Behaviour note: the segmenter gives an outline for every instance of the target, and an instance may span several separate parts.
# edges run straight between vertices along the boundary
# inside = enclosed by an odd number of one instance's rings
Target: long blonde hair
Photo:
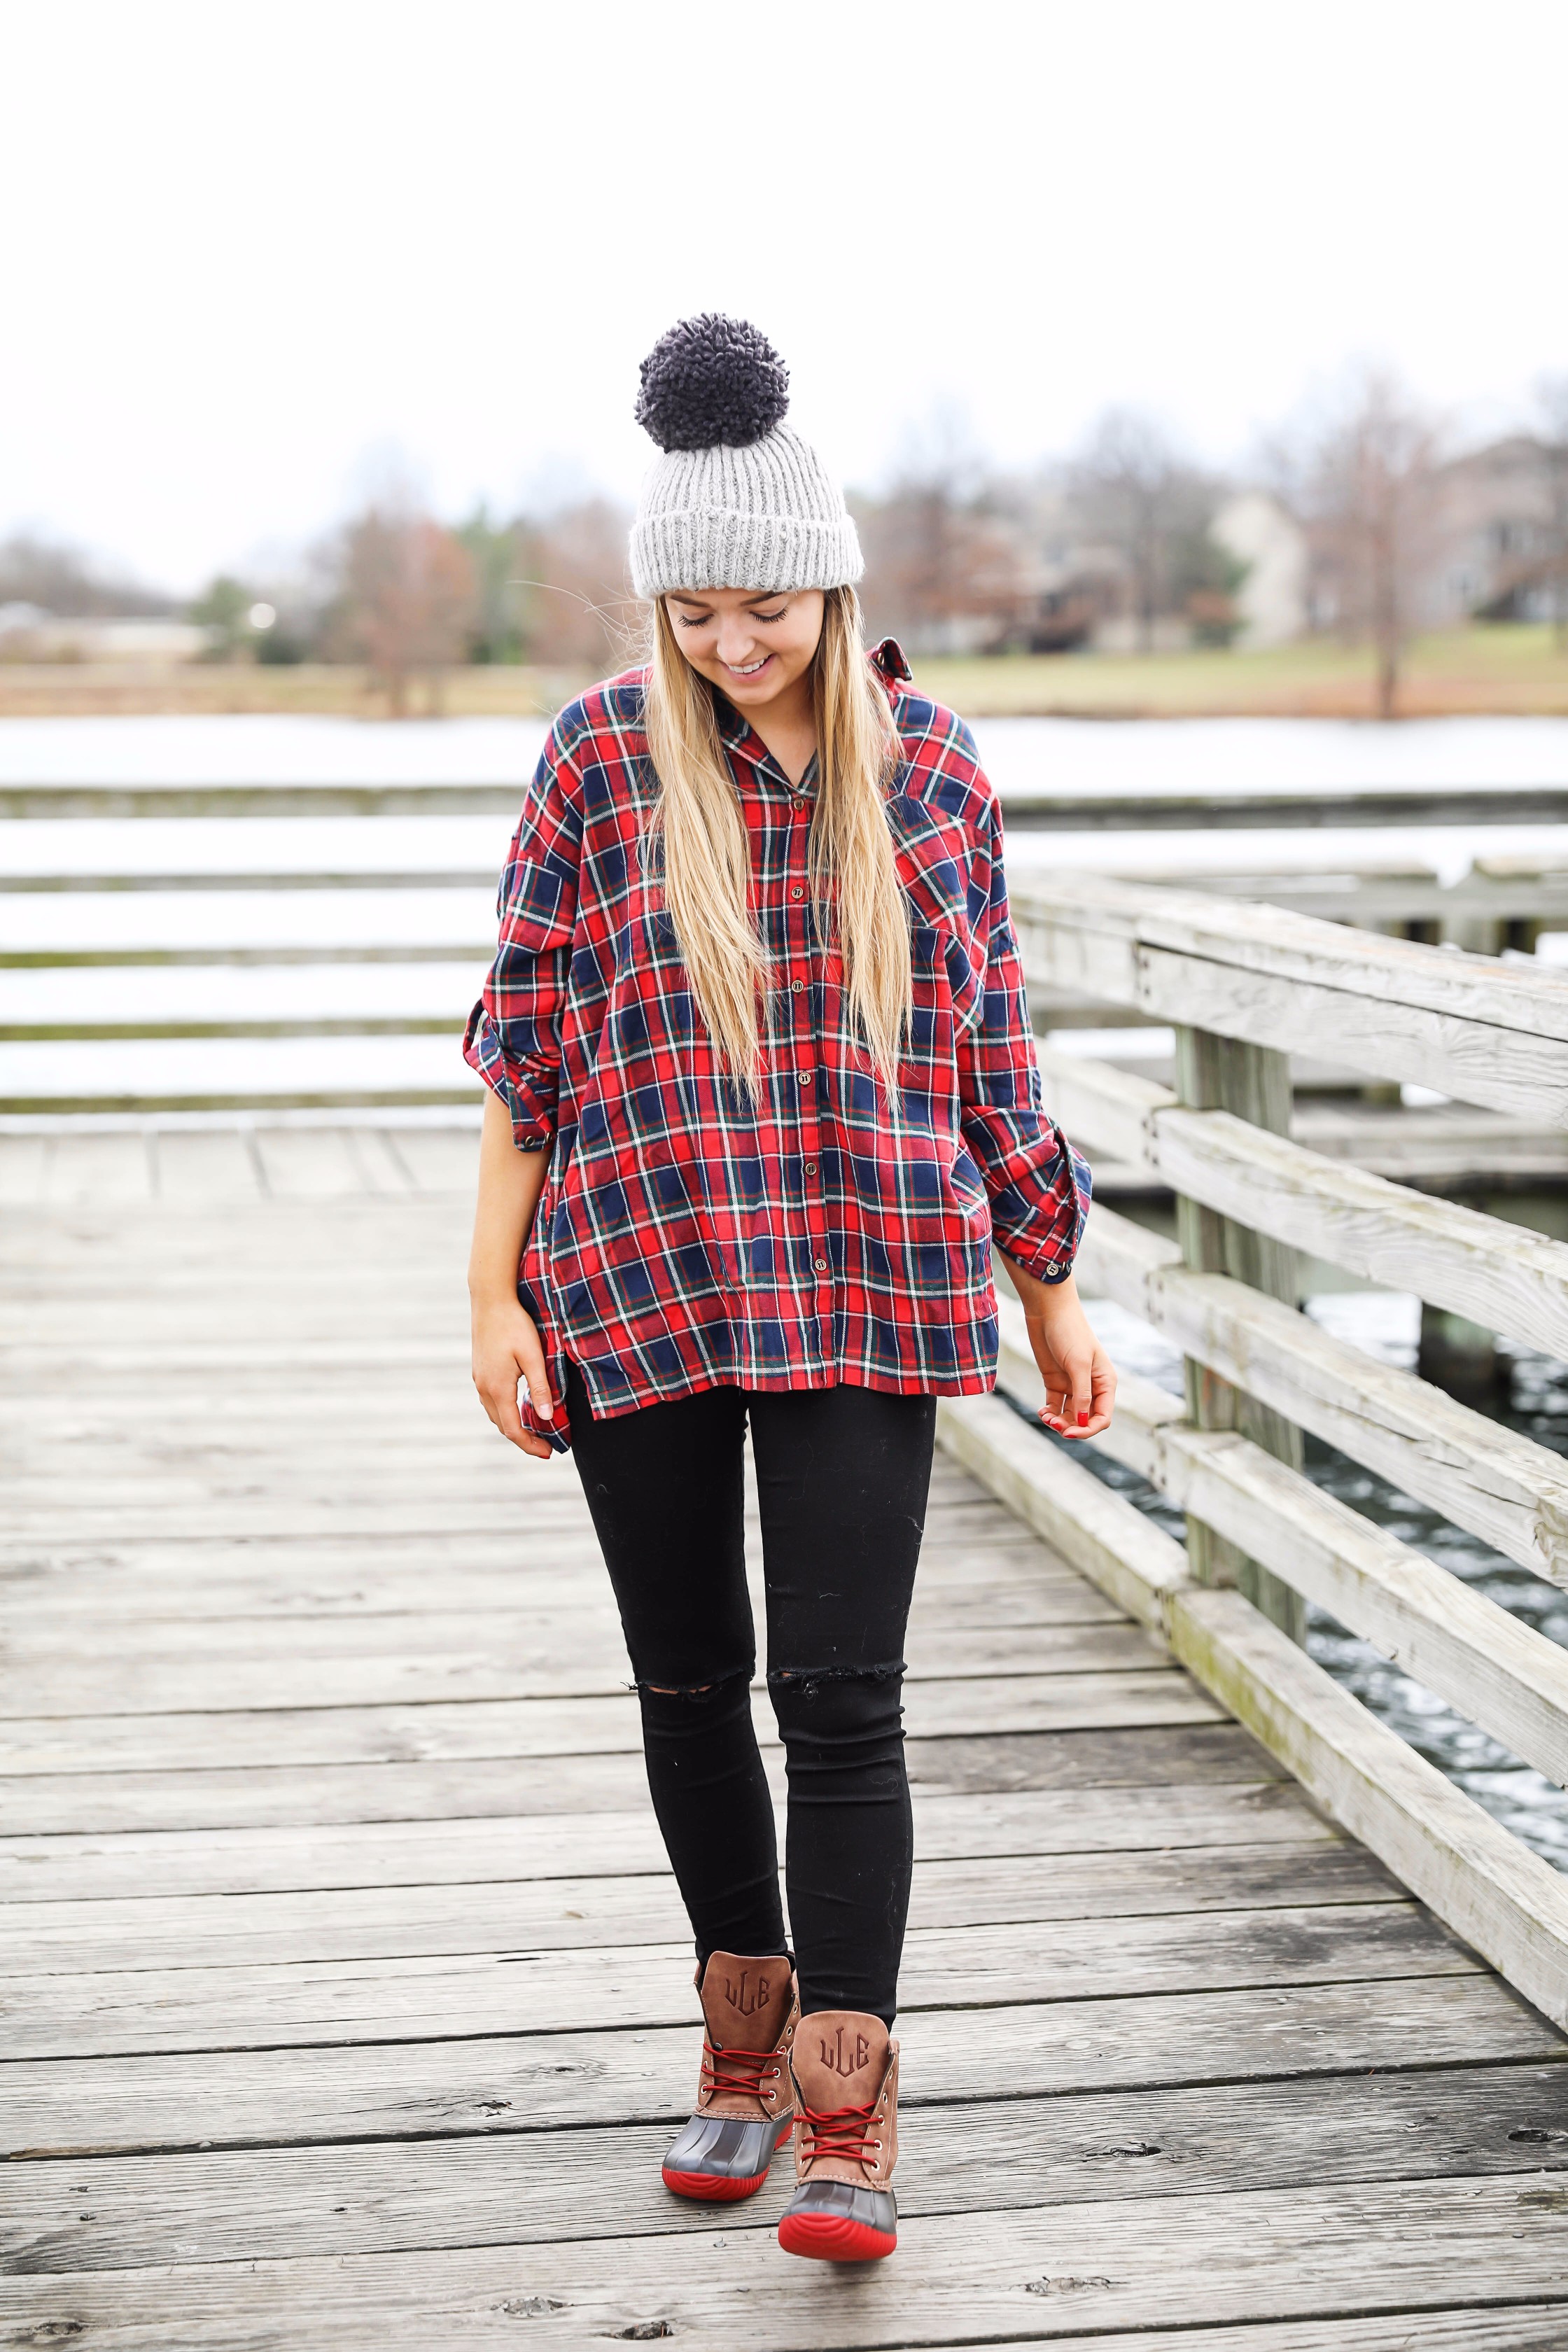
[[[839,950],[852,1018],[882,1085],[896,1102],[898,1057],[912,1003],[910,928],[884,805],[900,748],[889,701],[866,656],[858,597],[850,587],[825,591],[822,631],[810,672],[817,737],[817,780],[806,863],[818,937]],[[737,792],[720,739],[712,688],[685,657],[661,597],[656,601],[645,725],[659,790],[649,836],[662,861],[664,894],[694,997],[723,1064],[755,1101],[761,1084],[760,996],[765,1009],[772,971],[752,908],[749,842]]]

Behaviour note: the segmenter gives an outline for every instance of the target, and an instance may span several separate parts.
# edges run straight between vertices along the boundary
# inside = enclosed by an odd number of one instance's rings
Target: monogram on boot
[[[662,2178],[673,2193],[705,2201],[732,2201],[755,2194],[764,2181],[775,2150],[793,2127],[794,2100],[787,2063],[798,2014],[795,1974],[784,1956],[741,1956],[715,1951],[696,1977],[706,2025],[697,2103],[692,2117],[665,2155]]]

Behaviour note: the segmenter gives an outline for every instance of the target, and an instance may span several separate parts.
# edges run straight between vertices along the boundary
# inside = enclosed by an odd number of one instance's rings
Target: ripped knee
[[[808,1701],[831,1685],[846,1685],[876,1686],[900,1684],[907,1667],[902,1658],[864,1666],[837,1665],[809,1668],[781,1667],[769,1669],[767,1685],[775,1697],[782,1693],[796,1693]]]
[[[817,1668],[782,1667],[770,1670],[767,1680],[773,1709],[784,1738],[842,1743],[889,1735],[901,1739],[903,1660],[897,1659],[866,1665]]]
[[[893,1660],[864,1666],[819,1669],[781,1668],[769,1672],[769,1693],[784,1746],[792,1791],[798,1795],[816,1794],[826,1797],[852,1786],[858,1796],[885,1795],[900,1799],[903,1787],[902,1660]]]
[[[634,1685],[640,1697],[686,1702],[696,1707],[719,1701],[737,1692],[749,1693],[755,1664],[748,1663],[717,1676],[700,1682],[666,1685],[638,1676]]]

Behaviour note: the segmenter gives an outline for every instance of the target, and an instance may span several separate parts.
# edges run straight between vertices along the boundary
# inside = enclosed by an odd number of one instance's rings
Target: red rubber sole
[[[714,2202],[738,2201],[758,2193],[767,2178],[765,2173],[751,2178],[738,2179],[673,2171],[667,2168],[662,2171],[664,2185],[673,2193],[697,2201]]]
[[[892,2254],[897,2243],[896,2234],[885,2233],[841,2216],[805,2212],[784,2217],[778,2227],[778,2242],[782,2250],[792,2254],[836,2262],[855,2262],[881,2259]]]
[[[664,2185],[673,2193],[697,2201],[712,2202],[739,2201],[758,2193],[768,2177],[768,2168],[755,2177],[732,2178],[675,2170],[667,2167],[661,2169]],[[775,2142],[773,2154],[792,2138],[795,2123],[792,2116]]]

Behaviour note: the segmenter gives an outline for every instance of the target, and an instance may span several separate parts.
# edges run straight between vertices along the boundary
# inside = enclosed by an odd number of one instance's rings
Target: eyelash
[[[682,628],[700,628],[709,625],[713,616],[706,615],[692,617],[678,615],[679,623]],[[753,613],[752,617],[758,622],[769,625],[776,624],[784,617],[786,607],[781,607],[778,611],[771,614]]]

